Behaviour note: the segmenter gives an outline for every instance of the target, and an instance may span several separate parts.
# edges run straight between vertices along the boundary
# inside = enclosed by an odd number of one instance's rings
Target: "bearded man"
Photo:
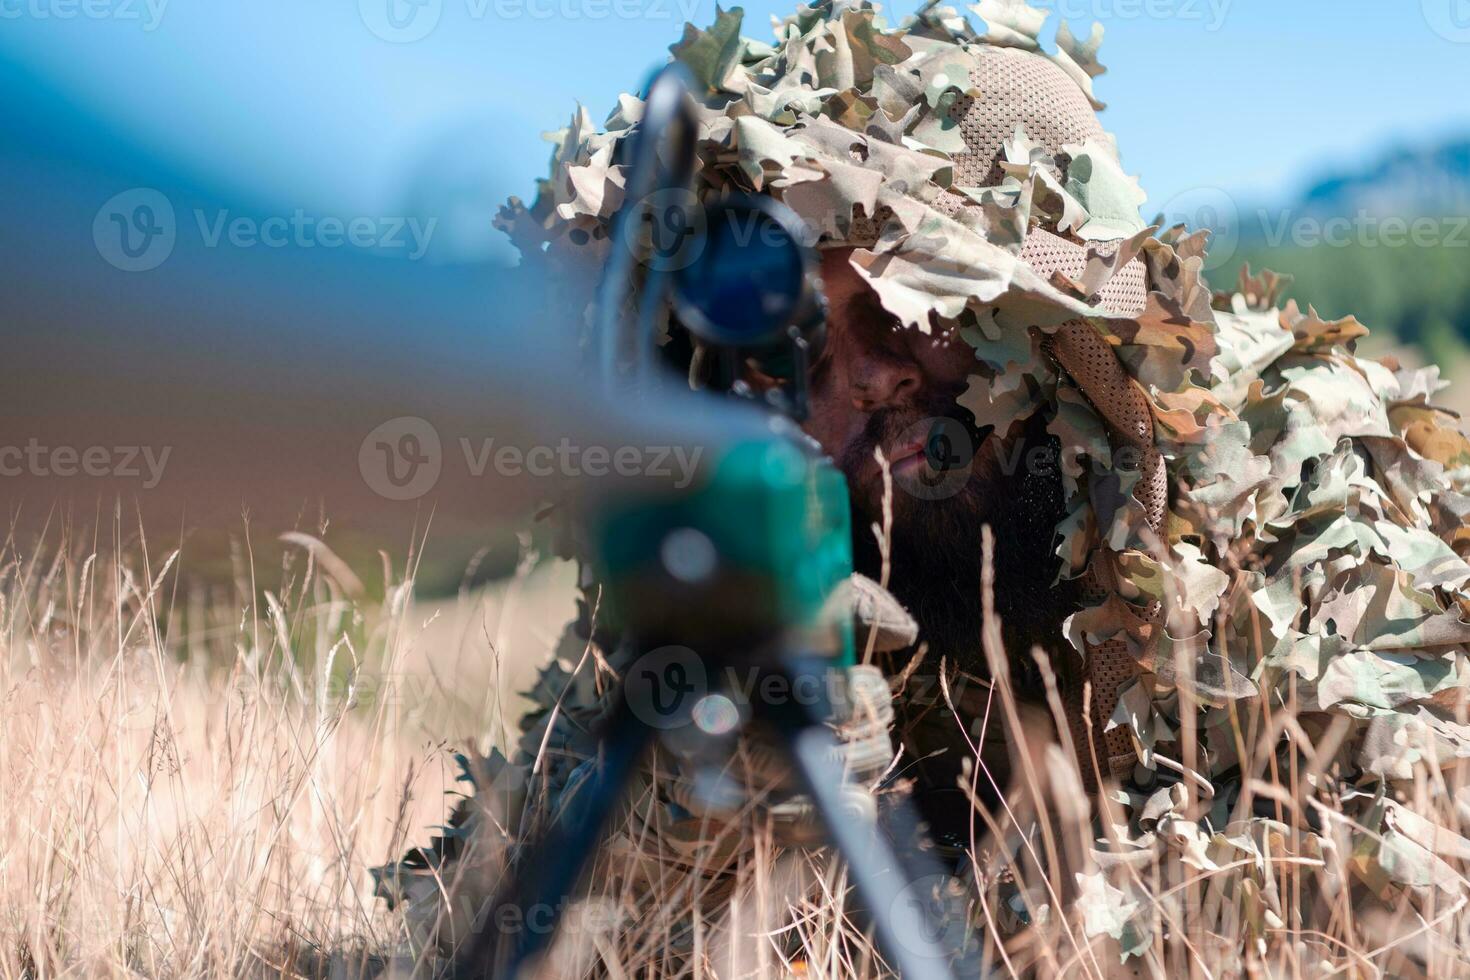
[[[932,829],[959,842],[972,832],[970,797],[991,798],[1003,791],[1014,751],[999,723],[983,724],[991,670],[982,647],[984,529],[993,532],[994,608],[1007,654],[1009,690],[1026,706],[1027,740],[1041,745],[1057,739],[1034,649],[1057,671],[1084,779],[1129,770],[1133,751],[1124,731],[1101,743],[1118,687],[1133,672],[1117,642],[1097,658],[1113,675],[1087,678],[1063,627],[1093,583],[1089,557],[1096,527],[1077,527],[1059,548],[1059,527],[1077,519],[1086,476],[1063,462],[1071,411],[1097,411],[1123,433],[1087,433],[1104,447],[1152,442],[1146,403],[1083,316],[1138,314],[1146,294],[1137,191],[1096,115],[1084,45],[1068,40],[1061,55],[1043,54],[1012,4],[987,4],[992,33],[981,39],[937,8],[927,8],[902,31],[871,35],[872,7],[837,3],[811,6],[787,22],[785,47],[774,56],[745,42],[713,52],[709,45],[738,29],[739,13],[722,14],[711,32],[689,31],[674,52],[708,88],[700,115],[700,199],[734,191],[774,195],[805,220],[820,250],[828,336],[809,374],[810,414],[803,427],[848,477],[856,568],[870,580],[881,580],[918,626],[915,642],[889,659],[892,672],[915,682],[896,696],[900,734]],[[601,132],[582,114],[562,133],[550,180],[531,210],[513,201],[497,222],[561,290],[597,278],[585,271],[611,248],[610,219],[619,206],[627,141],[637,133],[641,102],[626,95]],[[1110,465],[1107,506],[1143,532],[1162,517],[1162,469],[1151,445],[1144,473]],[[975,344],[985,319],[1021,340],[1036,361],[1077,367],[1089,385],[1053,368],[1044,384],[996,377],[1005,366]],[[921,263],[946,273],[971,303],[934,303],[922,294],[939,289],[904,270]],[[678,367],[689,370],[695,343],[675,325],[665,349]],[[832,113],[830,84],[856,83],[852,112]],[[959,705],[960,718],[939,702],[941,668]],[[979,747],[981,774],[965,792],[958,783]],[[843,35],[846,54],[827,53],[823,36]],[[1066,411],[1055,405],[1059,379],[1072,393]],[[756,389],[771,381],[754,368],[742,380]],[[1085,719],[1084,681],[1099,687]],[[1086,211],[1089,190],[1103,202]],[[975,299],[994,303],[980,315]]]
[[[923,331],[900,324],[852,266],[852,247],[837,246],[821,252],[821,275],[828,303],[826,344],[810,371],[810,416],[803,426],[846,475],[850,495],[855,568],[870,581],[882,580],[915,621],[925,664],[906,664],[914,649],[897,652],[890,660],[892,673],[910,669],[908,694],[896,698],[900,724],[920,787],[918,801],[934,832],[947,842],[964,843],[971,829],[968,796],[957,786],[976,741],[985,746],[972,793],[991,801],[1007,781],[1012,753],[998,721],[987,728],[978,718],[990,669],[981,646],[984,609],[982,528],[993,529],[993,607],[1010,660],[1012,691],[1028,711],[1038,743],[1054,737],[1032,651],[1039,647],[1073,684],[1075,656],[1064,650],[1063,623],[1077,608],[1077,584],[1059,579],[1060,563],[1054,553],[1057,526],[1066,515],[1057,440],[1046,432],[1044,414],[1037,412],[1003,432],[977,428],[972,415],[959,404],[975,360],[974,349],[955,331]],[[952,695],[974,713],[957,721],[938,701],[937,671],[948,667]],[[859,622],[859,645],[867,638]]]
[[[1148,952],[1156,902],[1136,891],[1139,861],[1154,861],[1171,894],[1192,886],[1198,867],[1231,874],[1239,896],[1275,894],[1281,824],[1307,791],[1321,812],[1347,815],[1341,825],[1294,824],[1304,891],[1341,895],[1351,873],[1387,902],[1411,894],[1426,922],[1436,913],[1430,872],[1389,846],[1388,800],[1411,798],[1413,779],[1469,756],[1470,622],[1470,442],[1432,401],[1438,376],[1357,356],[1363,325],[1281,304],[1282,280],[1242,272],[1237,289],[1213,293],[1203,278],[1206,234],[1146,227],[1137,212],[1145,197],[1098,122],[1092,89],[1100,31],[1081,41],[1063,26],[1050,53],[1037,40],[1045,15],[1022,0],[981,0],[984,35],[952,10],[929,4],[895,30],[868,3],[826,0],[777,23],[774,45],[740,37],[740,11],[721,12],[710,30],[689,29],[672,51],[698,81],[697,198],[768,193],[803,218],[820,245],[829,339],[811,371],[808,433],[848,476],[859,570],[884,581],[917,621],[922,662],[895,650],[894,677],[943,664],[981,679],[950,705],[895,692],[904,746],[919,761],[920,799],[937,830],[965,839],[973,797],[959,786],[971,750],[1004,783],[973,726],[985,719],[986,682],[1061,709],[1007,729],[1045,754],[1047,791],[1076,818],[1084,848],[1098,840],[1082,787],[1121,779],[1133,794],[1110,794],[1108,833],[1127,836],[1105,866],[1074,876],[1095,901],[1081,928]],[[614,241],[608,230],[624,200],[628,140],[637,136],[643,101],[627,94],[600,128],[582,111],[558,137],[551,173],[530,209],[514,199],[498,220],[522,251],[583,308]],[[553,664],[542,679],[517,762],[535,760],[545,813],[594,759],[605,688]],[[705,836],[716,820],[667,791],[639,812],[639,841],[657,841],[657,860],[608,866],[617,881],[658,894],[670,865],[687,875],[747,875],[737,835]],[[984,655],[983,544],[987,525],[994,534],[994,602],[1009,662]],[[627,666],[585,602],[565,653],[598,645],[615,671]],[[664,350],[699,382],[695,344],[672,325]],[[1258,795],[1261,773],[1312,772],[1273,797]],[[429,904],[440,896],[435,857],[410,870]],[[472,775],[482,788],[516,766],[501,758]],[[1056,698],[1030,653],[1045,650],[1060,680]],[[661,943],[631,924],[617,941]],[[516,829],[490,820],[486,831],[501,845]],[[523,793],[499,810],[525,813]]]
[[[955,332],[926,332],[902,326],[851,266],[851,248],[834,248],[822,252],[822,276],[829,303],[827,346],[810,372],[812,415],[804,427],[846,474],[854,515],[854,555],[859,573],[890,581],[893,593],[915,617],[930,654],[978,674],[986,673],[979,645],[981,630],[981,528],[989,524],[997,534],[995,599],[1008,649],[1027,651],[1039,644],[1055,656],[1063,619],[1075,609],[1070,588],[1055,583],[1059,564],[1053,553],[1057,525],[1066,513],[1055,444],[1039,413],[1021,422],[1012,434],[980,430],[958,400],[968,386],[975,351]],[[872,527],[885,525],[885,495],[891,514],[891,544],[885,557]],[[885,468],[892,482],[885,494]]]

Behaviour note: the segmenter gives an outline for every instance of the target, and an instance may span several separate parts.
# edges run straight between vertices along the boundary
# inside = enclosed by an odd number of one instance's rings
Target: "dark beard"
[[[928,652],[915,698],[899,697],[897,737],[914,761],[911,771],[921,788],[915,800],[936,842],[962,849],[970,842],[975,820],[970,795],[956,787],[974,758],[975,717],[952,718],[936,702],[931,679],[941,660],[980,679],[991,676],[983,649],[982,528],[988,524],[994,533],[994,598],[1013,691],[1021,702],[1040,703],[1046,693],[1031,650],[1038,646],[1048,652],[1064,690],[1074,686],[1081,659],[1063,645],[1062,622],[1077,607],[1078,586],[1069,580],[1053,585],[1060,563],[1053,551],[1056,527],[1065,515],[1064,493],[1057,466],[1034,468],[1024,464],[1033,448],[1058,446],[1039,414],[1027,420],[996,454],[994,444],[977,453],[964,483],[952,496],[937,500],[919,499],[894,483],[889,588],[915,617]],[[854,557],[857,570],[876,580],[881,574],[881,555],[871,526],[882,519],[881,491],[859,481],[875,447],[891,448],[895,439],[920,420],[942,413],[876,412],[861,437],[837,460],[852,485]],[[975,798],[993,809],[1008,779],[1015,746],[981,737],[977,765],[989,776],[969,779]],[[890,669],[906,668],[901,657],[889,663]]]
[[[1030,650],[1039,645],[1050,654],[1054,663],[1072,660],[1060,649],[1062,620],[1077,608],[1077,589],[1072,582],[1053,583],[1060,565],[1053,552],[1056,527],[1065,515],[1064,493],[1057,467],[1027,467],[1028,453],[1039,447],[1049,449],[1055,461],[1056,439],[1046,432],[1044,419],[1037,413],[1007,443],[998,457],[1021,465],[999,466],[996,453],[978,452],[967,480],[952,496],[934,500],[920,499],[894,482],[889,588],[919,623],[921,640],[928,644],[930,661],[937,664],[940,657],[975,676],[988,676],[982,645],[982,528],[988,523],[994,533],[995,606],[1018,695],[1039,694],[1039,681]],[[863,434],[846,449],[838,463],[853,483],[876,446],[891,448],[894,438],[921,419],[942,416],[957,418],[957,408],[946,411],[888,410],[873,414]],[[881,575],[882,559],[871,525],[882,520],[881,493],[862,492],[855,485],[853,518],[854,558],[857,570],[876,580]]]

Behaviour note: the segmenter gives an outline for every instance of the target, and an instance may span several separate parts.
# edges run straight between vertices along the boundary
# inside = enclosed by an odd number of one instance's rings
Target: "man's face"
[[[914,614],[931,649],[973,667],[979,648],[982,526],[989,524],[995,532],[996,608],[1001,611],[1008,647],[1027,652],[1035,643],[1052,646],[1070,602],[1052,586],[1057,565],[1050,560],[1055,529],[1065,512],[1059,475],[1004,464],[1024,458],[1034,446],[1055,447],[1039,414],[1005,432],[982,437],[956,399],[966,389],[976,356],[967,341],[952,333],[905,328],[882,307],[876,294],[849,264],[850,248],[822,252],[822,273],[829,309],[827,341],[810,377],[811,414],[805,428],[846,474],[853,504],[854,556],[857,568],[875,579],[887,560],[892,591]],[[883,468],[874,452],[881,449],[892,476],[890,549],[884,556],[870,528],[885,517]]]
[[[876,294],[850,265],[850,248],[822,252],[822,276],[828,303],[827,340],[810,376],[810,417],[804,427],[846,474],[852,501],[854,564],[874,579],[887,570],[890,590],[915,617],[930,657],[984,677],[989,671],[982,650],[982,538],[985,524],[994,529],[994,608],[1000,619],[1004,648],[1011,653],[1012,685],[1023,699],[1040,699],[1041,683],[1028,654],[1036,646],[1048,649],[1065,678],[1072,662],[1058,656],[1063,620],[1077,606],[1073,585],[1053,582],[1058,566],[1052,555],[1054,532],[1065,511],[1062,486],[1057,472],[1013,464],[1039,447],[1056,450],[1041,412],[983,440],[958,402],[977,360],[969,343],[955,334],[906,328],[884,310]],[[935,831],[965,840],[971,818],[969,798],[949,792],[963,773],[960,760],[969,757],[968,746],[933,732],[913,734],[917,778],[940,793],[924,796],[924,811]],[[892,476],[891,533],[887,550],[879,547],[872,527],[885,517],[882,451]],[[926,706],[915,702],[913,709],[921,719]]]
[[[874,453],[881,449],[895,482],[894,515],[897,523],[922,525],[944,507],[943,502],[963,493],[964,474],[934,467],[925,451],[937,419],[957,419],[961,414],[956,399],[965,390],[976,355],[958,334],[905,328],[881,306],[877,295],[849,264],[850,249],[830,249],[822,252],[822,275],[829,308],[827,342],[811,373],[811,416],[804,427],[845,472],[857,508],[871,516],[880,513],[883,490],[882,467]],[[952,441],[972,443],[967,426],[958,423],[946,427]],[[969,467],[969,446],[956,447],[955,469]]]

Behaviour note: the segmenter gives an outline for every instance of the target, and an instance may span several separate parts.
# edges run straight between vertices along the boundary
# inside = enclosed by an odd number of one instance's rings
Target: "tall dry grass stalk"
[[[375,900],[368,870],[423,842],[448,813],[455,747],[476,734],[512,731],[516,705],[501,694],[524,683],[559,624],[560,594],[542,610],[520,615],[545,629],[534,643],[477,595],[431,610],[410,601],[411,568],[384,567],[384,597],[370,600],[358,579],[315,537],[296,536],[284,565],[260,570],[243,535],[231,588],[192,586],[177,553],[155,558],[143,541],[79,539],[62,533],[29,550],[9,540],[0,555],[0,977],[428,975],[438,953],[430,933]],[[980,712],[959,705],[954,675],[941,684],[942,706],[979,746],[992,726],[1020,745],[1002,807],[976,810],[974,851],[947,888],[894,897],[946,910],[945,937],[969,950],[969,970],[1013,977],[1467,976],[1466,852],[1410,819],[1457,831],[1467,808],[1462,770],[1426,771],[1404,794],[1398,829],[1428,839],[1434,877],[1409,901],[1383,901],[1326,770],[1343,730],[1311,728],[1291,703],[1235,720],[1246,790],[1227,810],[1239,821],[1202,834],[1200,820],[1218,807],[1187,730],[1156,789],[1126,800],[1117,788],[1089,804],[1071,756],[1052,670],[1043,658],[1048,704],[1020,706],[1004,679],[985,689]],[[570,906],[548,977],[867,977],[884,975],[883,959],[856,922],[841,865],[823,850],[780,849],[756,806],[726,831],[739,846],[693,852],[659,832],[660,772],[640,784],[590,879],[589,895]],[[449,872],[436,885],[445,895],[488,887]],[[984,648],[997,666],[1005,659],[993,621]],[[451,902],[434,915],[441,933],[458,927]],[[475,842],[489,854],[507,843],[491,829]],[[975,765],[972,789],[1004,778]],[[1229,859],[1231,834],[1255,856]],[[1275,751],[1283,736],[1297,751]]]
[[[920,901],[946,916],[939,923],[949,944],[965,951],[963,974],[1027,977],[1470,977],[1466,871],[1470,845],[1459,833],[1469,807],[1462,763],[1442,769],[1419,765],[1412,780],[1395,782],[1382,804],[1365,804],[1372,780],[1344,770],[1339,753],[1347,727],[1308,711],[1293,697],[1282,703],[1249,700],[1231,706],[1225,734],[1233,733],[1242,775],[1234,787],[1210,782],[1188,678],[1197,652],[1177,647],[1181,726],[1158,746],[1152,785],[1109,786],[1091,801],[1083,790],[1053,665],[1035,651],[1047,694],[1044,705],[1020,704],[1009,683],[1008,659],[994,615],[988,617],[983,643],[993,683],[946,674],[940,680],[943,706],[971,739],[975,826],[970,851],[953,880],[895,893],[893,901]],[[731,826],[695,820],[672,839],[656,769],[612,835],[547,975],[561,977],[873,977],[886,975],[882,954],[855,923],[839,864],[827,853],[776,847],[763,811],[752,806]],[[998,728],[1016,751],[1006,775],[986,768],[987,728]],[[690,843],[734,834],[744,845],[732,853]],[[491,831],[478,840],[490,852],[504,851],[507,836]],[[1004,795],[998,808],[978,805],[985,783]],[[1080,755],[1097,765],[1098,747],[1085,744]],[[996,586],[987,565],[986,609]],[[760,799],[770,786],[749,785],[751,799]],[[1386,805],[1388,820],[1368,821]],[[902,757],[890,775],[903,775]]]
[[[62,531],[30,547],[10,538],[0,556],[0,978],[354,975],[411,959],[399,924],[374,896],[368,869],[397,855],[444,817],[454,769],[449,742],[500,724],[501,698],[486,697],[499,615],[471,595],[432,611],[411,601],[411,571],[385,565],[383,598],[368,599],[356,577],[316,538],[296,534],[282,566],[263,569],[254,561],[248,531],[236,549],[234,585],[207,587],[193,583],[178,552],[157,553],[141,540],[84,540]],[[425,641],[437,648],[431,665]]]

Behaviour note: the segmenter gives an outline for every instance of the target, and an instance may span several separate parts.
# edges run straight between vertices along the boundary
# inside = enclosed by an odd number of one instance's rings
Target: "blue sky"
[[[462,213],[442,233],[471,253],[484,247],[480,214],[509,193],[528,194],[549,153],[539,134],[562,125],[579,99],[600,120],[618,91],[634,88],[679,35],[686,14],[702,25],[713,19],[714,0],[330,0],[0,0],[0,55],[42,77],[76,107],[258,206],[348,215],[394,215],[411,206],[454,206]],[[1218,187],[1255,201],[1289,196],[1315,173],[1360,163],[1385,146],[1470,131],[1470,0],[1052,0],[1047,39],[1061,15],[1082,29],[1095,18],[1108,28],[1102,56],[1111,71],[1097,82],[1106,125],[1117,133],[1127,169],[1141,175],[1153,209],[1192,187]],[[762,0],[746,5],[746,34],[769,37],[768,18],[793,8]],[[916,5],[906,2],[884,8],[895,21]],[[397,5],[401,29],[387,19],[389,2]]]

